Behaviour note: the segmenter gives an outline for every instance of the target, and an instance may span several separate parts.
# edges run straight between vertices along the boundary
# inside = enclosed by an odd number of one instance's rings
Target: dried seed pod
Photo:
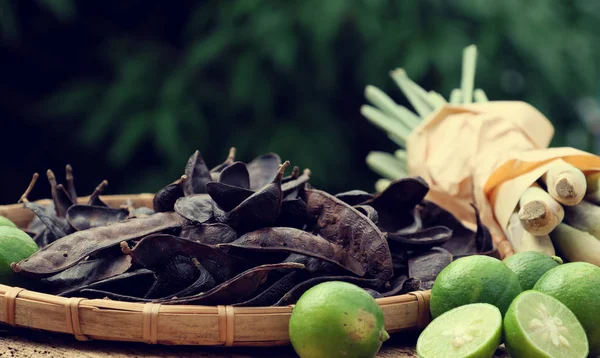
[[[127,272],[80,287],[76,287],[60,294],[60,296],[67,297],[104,298],[104,296],[121,297],[132,297],[129,299],[122,299],[122,301],[140,301],[155,281],[155,272],[145,269],[138,269],[134,271]]]
[[[213,216],[214,202],[208,194],[196,194],[179,198],[176,202],[174,208],[176,212],[187,220],[198,223],[203,223],[209,221]]]
[[[451,230],[444,226],[437,226],[424,229],[411,234],[401,235],[394,233],[388,233],[388,240],[392,240],[404,245],[405,248],[410,249],[424,248],[426,249],[441,245],[447,241],[452,237],[452,230]]]
[[[77,195],[76,188],[74,182],[73,170],[71,165],[67,164],[65,167],[67,186],[67,191],[69,195],[71,200],[73,203],[77,203],[78,196]]]
[[[68,209],[73,203],[71,199],[62,186],[59,190],[55,176],[52,170],[48,169],[47,174],[48,181],[50,182],[52,198],[55,205],[56,215],[61,218],[64,218]]]
[[[225,184],[240,188],[249,189],[250,187],[250,179],[248,170],[245,163],[241,162],[235,162],[221,171],[219,178],[219,182]]]
[[[183,226],[180,235],[180,237],[208,245],[214,245],[231,242],[237,239],[237,233],[228,225],[221,223],[213,223],[209,224],[195,224]]]
[[[307,212],[312,224],[313,232],[346,250],[349,255],[366,264],[366,268],[369,276],[378,279],[383,283],[388,281],[393,275],[393,270],[391,254],[385,237],[375,224],[365,216],[344,202],[325,192],[314,189],[306,189]]]
[[[335,197],[339,199],[352,206],[356,206],[374,198],[373,194],[360,190],[353,190],[349,191],[336,194]]]
[[[214,174],[214,176],[212,176],[213,180],[214,181],[218,181],[220,172],[230,165],[234,163],[236,154],[236,149],[235,147],[231,147],[229,151],[229,152],[228,156],[224,162],[216,166],[210,170],[211,175]]]
[[[307,210],[306,204],[302,198],[298,198],[294,199],[287,199],[282,201],[281,209],[279,215],[276,220],[273,224],[274,227],[290,227],[299,229],[303,229],[306,225],[308,221]]]
[[[243,307],[270,306],[276,303],[283,295],[294,287],[302,278],[301,271],[292,271],[275,282],[263,291],[258,293],[257,295],[250,299],[239,303],[233,304],[233,306]]]
[[[54,294],[59,294],[78,287],[81,288],[86,286],[91,283],[119,275],[127,271],[131,266],[131,257],[126,255],[121,255],[116,257],[108,256],[82,261],[76,265],[53,276],[41,280],[41,284]]]
[[[232,210],[253,194],[255,192],[247,189],[218,182],[209,182],[206,186],[207,192],[217,205],[223,210],[227,212]]]
[[[12,263],[11,268],[16,272],[27,276],[40,277],[47,277],[73,266],[88,256],[101,250],[114,246],[118,246],[120,242],[140,238],[158,232],[180,228],[186,221],[176,213],[158,213],[149,217],[132,219],[107,226],[103,226],[75,232],[57,240],[33,254],[28,258],[17,263]]]
[[[232,210],[228,212],[219,211],[214,208],[214,214],[216,221],[226,223],[235,229],[239,233],[243,233],[255,230],[270,225],[275,222],[280,212],[282,203],[283,195],[281,188],[281,182],[285,169],[290,165],[289,161],[285,161],[279,168],[272,182],[257,191]]]
[[[276,227],[272,228],[266,228],[247,233],[231,243],[227,244],[220,244],[216,247],[263,251],[268,251],[291,252],[313,257],[336,264],[345,269],[359,276],[364,276],[367,271],[368,262],[351,256],[341,247],[322,238],[298,229],[285,227]]]
[[[131,254],[134,262],[146,268],[159,272],[163,268],[169,265],[180,257],[195,258],[214,277],[217,282],[222,282],[229,279],[235,275],[251,266],[248,261],[229,255],[222,251],[205,244],[175,236],[163,234],[156,234],[147,236],[140,240],[132,250]]]
[[[155,212],[167,212],[174,211],[174,205],[178,199],[184,196],[183,187],[183,183],[189,179],[186,175],[182,175],[179,179],[163,188],[156,193],[153,199],[153,207]]]
[[[110,225],[127,219],[129,215],[129,210],[122,208],[111,208],[100,206],[91,206],[78,204],[72,206],[67,210],[66,217],[68,223],[77,231],[86,230],[90,228]]]
[[[227,281],[220,284],[208,291],[191,296],[160,300],[155,301],[164,304],[182,304],[205,305],[212,305],[216,304],[229,305],[241,302],[251,297],[256,293],[267,279],[270,274],[279,273],[285,273],[291,270],[298,270],[303,268],[303,265],[295,263],[278,263],[280,264],[264,265],[258,266],[245,271]]]
[[[256,158],[247,164],[247,168],[250,178],[250,190],[258,190],[269,184],[275,177],[277,175],[278,169],[281,164],[281,158],[275,153],[267,153]]]
[[[103,180],[95,189],[89,197],[87,204],[87,205],[98,206],[103,206],[108,207],[108,205],[103,202],[100,198],[100,196],[104,191],[108,185],[108,181],[107,180]]]
[[[435,247],[430,250],[425,252],[419,253],[408,259],[409,272],[409,276],[413,278],[418,278],[421,282],[421,287],[424,289],[429,289],[432,287],[433,283],[440,272],[453,261],[453,257],[451,253],[440,247]]]
[[[358,205],[353,207],[355,208],[355,209],[364,215],[375,224],[377,224],[379,219],[377,211],[371,206],[367,205]]]
[[[206,183],[212,180],[209,170],[205,163],[203,158],[198,150],[188,159],[185,169],[185,175],[189,178],[183,184],[183,191],[186,196],[190,196],[190,195],[206,193]]]

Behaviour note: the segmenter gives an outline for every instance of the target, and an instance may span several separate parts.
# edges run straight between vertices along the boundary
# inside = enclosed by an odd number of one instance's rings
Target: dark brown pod
[[[180,235],[180,237],[201,243],[208,245],[214,245],[232,242],[237,239],[237,233],[228,225],[221,223],[212,223],[210,224],[192,224],[183,226]]]
[[[213,210],[214,202],[208,194],[196,194],[179,198],[176,202],[174,208],[176,212],[187,220],[198,223],[203,223],[209,221],[213,216]]]
[[[145,295],[144,298],[151,298],[149,299],[169,297],[172,295],[180,295],[184,292],[190,292],[190,294],[197,292],[203,292],[215,286],[215,280],[209,272],[193,257],[189,257],[181,255],[176,255],[171,257],[153,270],[156,272],[156,280]]]
[[[408,263],[409,271],[408,273],[411,278],[418,278],[421,282],[421,289],[429,289],[432,287],[433,283],[440,272],[453,261],[453,257],[451,253],[440,247],[435,247],[425,252],[419,253],[409,258]]]
[[[212,174],[214,174],[213,179],[213,181],[218,181],[219,176],[220,172],[230,165],[234,163],[236,154],[236,148],[231,146],[228,156],[225,161],[209,170],[212,176]]]
[[[69,297],[100,298],[110,295],[130,297],[134,299],[126,299],[123,301],[141,301],[148,290],[155,280],[155,276],[154,272],[146,269],[139,269],[137,270],[128,272],[98,281],[94,282],[82,287],[77,287],[59,294],[60,296]],[[88,290],[94,290],[95,293],[90,295]],[[99,296],[95,292],[102,292]]]
[[[211,246],[194,241],[170,235],[162,234],[156,234],[147,236],[140,240],[131,251],[133,262],[154,271],[159,271],[166,266],[170,264],[179,257],[186,257],[190,259],[194,258],[213,276],[218,283],[227,280],[251,266],[249,262],[237,257],[231,256],[222,251]]]
[[[294,179],[288,181],[284,183],[282,181],[282,191],[285,199],[293,199],[298,198],[305,185],[310,179],[311,172],[309,169],[305,169],[303,174]]]
[[[388,240],[392,240],[404,245],[404,247],[408,249],[425,248],[425,249],[441,245],[452,238],[452,230],[451,230],[444,226],[433,226],[435,227],[430,227],[411,234],[401,235],[394,233],[388,233]]]
[[[243,307],[270,306],[276,303],[283,295],[294,287],[302,278],[301,271],[292,271],[276,281],[262,292],[260,292],[252,298],[243,302],[233,304],[233,306]]]
[[[11,265],[13,271],[27,276],[42,277],[47,277],[73,266],[88,256],[107,248],[120,244],[120,242],[140,238],[150,234],[171,229],[179,229],[186,221],[176,213],[158,213],[148,217],[131,219],[108,226],[103,226],[75,232],[59,239],[38,251],[26,259]]]
[[[221,171],[219,178],[219,182],[225,184],[232,186],[246,189],[250,189],[250,180],[249,173],[247,169],[246,164],[242,162],[235,162]]]
[[[209,182],[206,186],[207,192],[213,200],[223,211],[227,212],[232,210],[253,194],[255,193],[248,189],[247,189],[218,182]]]
[[[180,179],[166,186],[160,190],[156,193],[153,199],[153,207],[154,211],[159,212],[165,212],[174,211],[174,205],[178,199],[184,196],[183,188],[182,187],[184,182],[188,179],[186,175],[183,175]]]
[[[226,223],[235,229],[239,234],[255,230],[273,224],[279,215],[281,208],[283,196],[281,188],[281,182],[283,173],[290,163],[287,161],[281,165],[271,183],[261,188],[229,212],[226,212],[214,210],[214,213],[216,221]]]
[[[375,224],[377,224],[379,220],[379,217],[377,212],[372,206],[366,205],[357,205],[359,206],[354,206],[355,209],[364,215]]]
[[[381,293],[382,297],[388,297],[397,295],[404,289],[404,285],[407,280],[408,280],[408,276],[406,275],[401,275],[396,277],[395,277],[390,281],[391,289],[388,291]]]
[[[250,190],[258,190],[272,182],[276,175],[281,164],[281,158],[275,153],[267,153],[256,158],[247,164],[247,169],[249,173],[250,181]]]
[[[352,206],[356,206],[374,198],[373,194],[360,190],[353,190],[349,191],[336,194],[335,197],[339,199]]]
[[[182,304],[205,305],[229,305],[245,301],[254,295],[261,287],[270,275],[274,273],[285,273],[291,270],[298,270],[303,268],[303,265],[295,263],[278,263],[280,264],[265,265],[254,267],[243,272],[227,281],[220,284],[208,291],[191,296],[171,299],[159,300],[155,301],[165,304]]]
[[[103,202],[100,198],[100,196],[104,191],[108,185],[108,181],[107,180],[103,180],[95,189],[89,197],[88,200],[87,205],[98,206],[103,206],[108,207],[108,205]]]
[[[308,219],[307,214],[307,208],[306,204],[302,198],[297,198],[295,199],[287,199],[282,201],[281,209],[279,215],[276,220],[273,224],[274,227],[290,227],[299,229],[303,229],[307,223]]]
[[[367,270],[369,277],[376,278],[383,282],[387,282],[393,275],[393,267],[391,255],[386,238],[372,221],[355,209],[342,201],[327,193],[316,189],[306,189],[306,195],[307,211],[314,233],[339,246],[351,256],[361,262]]]
[[[69,224],[76,230],[80,231],[95,227],[110,225],[127,219],[129,215],[129,210],[124,208],[111,208],[100,206],[91,206],[78,204],[70,207],[67,211],[66,218]]]
[[[42,280],[42,284],[50,291],[55,294],[58,294],[77,287],[84,287],[91,283],[119,275],[127,271],[131,266],[131,257],[125,255],[121,255],[117,257],[104,257],[82,261],[76,265],[57,274]]]
[[[74,231],[69,225],[64,217],[58,217],[53,213],[49,212],[45,207],[37,203],[33,202],[25,202],[24,206],[32,211],[52,234],[56,240],[66,236]]]
[[[367,271],[367,262],[359,260],[351,256],[341,247],[330,242],[323,238],[316,236],[304,231],[293,228],[285,227],[274,227],[272,228],[266,228],[247,233],[236,240],[228,244],[219,244],[218,247],[230,248],[261,251],[268,251],[291,252],[313,257],[336,264],[345,269],[359,276],[364,276]]]
[[[185,174],[188,179],[183,184],[183,189],[184,195],[188,196],[196,194],[201,194],[206,192],[205,184],[212,180],[209,170],[205,163],[203,158],[198,150],[189,158],[185,168]]]
[[[64,218],[67,210],[73,203],[71,199],[66,191],[61,184],[60,189],[52,170],[48,169],[47,172],[47,177],[51,187],[51,192],[53,201],[55,205],[56,215],[59,217]]]

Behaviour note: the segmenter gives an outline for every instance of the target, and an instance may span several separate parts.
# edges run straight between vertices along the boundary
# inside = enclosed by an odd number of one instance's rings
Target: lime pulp
[[[500,310],[491,304],[483,303],[473,303],[452,309],[435,318],[423,331],[420,335],[417,342],[417,353],[422,358],[451,358],[477,358],[492,357],[500,343],[502,328],[502,316]]]

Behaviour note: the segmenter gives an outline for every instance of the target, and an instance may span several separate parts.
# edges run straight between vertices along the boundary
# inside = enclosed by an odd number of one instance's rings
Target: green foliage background
[[[107,176],[111,193],[154,191],[178,177],[188,156],[198,148],[211,166],[223,160],[230,146],[237,146],[241,161],[272,150],[299,167],[313,170],[313,185],[329,190],[372,189],[376,177],[363,162],[369,150],[393,151],[396,145],[359,115],[365,85],[375,84],[400,103],[410,107],[387,74],[396,67],[404,67],[410,77],[427,89],[435,89],[447,98],[451,89],[459,86],[461,50],[470,43],[479,46],[476,86],[484,89],[491,100],[526,100],[549,117],[558,129],[553,145],[567,145],[595,152],[596,97],[600,64],[600,3],[592,1],[518,0],[424,0],[420,1],[378,0],[252,0],[153,2],[138,1],[90,2],[67,0],[0,0],[0,25],[3,50],[13,65],[3,69],[8,79],[1,85],[4,123],[17,123],[14,132],[5,129],[6,138],[24,138],[23,129],[35,134],[38,142],[24,147],[23,158],[34,158],[13,163],[13,179],[0,195],[3,202],[15,201],[32,172],[72,162],[86,191]]]

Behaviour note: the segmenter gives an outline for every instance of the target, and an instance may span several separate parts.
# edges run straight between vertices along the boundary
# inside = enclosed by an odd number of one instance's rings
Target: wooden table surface
[[[298,358],[291,346],[271,348],[218,347],[178,346],[150,345],[141,343],[95,341],[83,342],[75,340],[71,335],[57,334],[31,330],[6,328],[0,325],[0,357],[23,358],[51,357],[64,358],[94,358],[109,357],[114,358],[137,357],[176,358],[252,358],[256,357],[279,358]],[[417,357],[414,347],[419,332],[400,332],[394,334],[384,345],[377,356],[392,358]],[[503,349],[499,349],[494,357],[505,358],[509,356]]]

